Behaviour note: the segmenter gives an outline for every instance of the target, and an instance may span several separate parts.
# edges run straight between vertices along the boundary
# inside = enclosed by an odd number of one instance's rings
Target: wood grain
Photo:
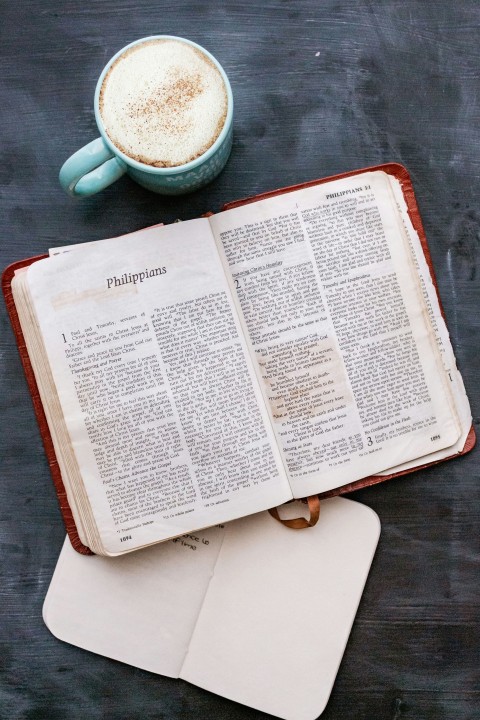
[[[480,127],[478,123],[480,85],[478,37],[480,6],[476,0],[419,0],[323,0],[254,0],[234,3],[149,0],[65,1],[4,0],[0,8],[0,127],[1,267],[21,258],[44,252],[48,247],[113,236],[152,224],[195,217],[237,198],[382,162],[399,161],[410,171],[423,218],[451,336],[479,428],[479,225]],[[332,697],[322,717],[326,720],[469,720],[480,717],[479,588],[479,489],[478,450],[463,458],[352,495],[378,512],[384,530]],[[56,641],[42,624],[41,607],[65,534],[13,338],[3,306],[0,310],[1,453],[3,462],[0,502],[0,717],[10,720],[187,720],[252,720],[268,717],[184,683],[155,676],[90,654]],[[188,37],[209,49],[225,65],[235,96],[235,136],[233,154],[223,174],[209,186],[189,196],[168,198],[152,195],[125,178],[98,196],[77,202],[63,194],[57,181],[60,165],[75,150],[96,136],[93,108],[94,84],[108,58],[129,41],[158,32]]]

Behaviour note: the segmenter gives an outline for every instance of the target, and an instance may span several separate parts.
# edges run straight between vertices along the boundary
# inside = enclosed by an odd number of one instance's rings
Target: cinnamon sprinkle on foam
[[[112,141],[121,151],[137,161],[157,167],[173,167],[182,165],[200,156],[215,142],[223,127],[227,112],[227,93],[223,79],[217,67],[199,50],[178,40],[158,39],[143,42],[132,47],[117,59],[106,75],[100,91],[100,112],[105,130]]]

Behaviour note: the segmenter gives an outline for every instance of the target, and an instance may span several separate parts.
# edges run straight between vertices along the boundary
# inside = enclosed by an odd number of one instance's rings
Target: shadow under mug
[[[219,63],[208,51],[190,40],[168,35],[159,35],[139,39],[122,48],[107,64],[97,82],[94,101],[95,118],[101,136],[80,149],[65,162],[60,171],[59,178],[61,186],[72,196],[84,197],[92,195],[102,190],[117,180],[126,173],[140,185],[149,190],[166,195],[176,195],[193,191],[209,183],[221,172],[227,161],[231,151],[233,134],[233,97],[228,77]],[[217,139],[202,155],[183,165],[165,168],[159,168],[136,161],[124,153],[112,143],[104,128],[99,109],[100,92],[104,78],[112,64],[128,49],[138,44],[155,39],[176,40],[187,44],[199,50],[217,67],[223,79],[227,95],[227,113],[224,125]]]

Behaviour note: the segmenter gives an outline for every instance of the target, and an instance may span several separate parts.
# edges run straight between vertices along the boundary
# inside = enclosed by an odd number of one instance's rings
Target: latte
[[[100,115],[106,133],[114,145],[130,158],[155,167],[177,167],[194,160],[212,146],[222,130],[227,114],[227,93],[224,81],[218,68],[202,51],[180,40],[163,38],[149,40],[132,46],[115,61],[109,69],[101,86],[99,102]]]

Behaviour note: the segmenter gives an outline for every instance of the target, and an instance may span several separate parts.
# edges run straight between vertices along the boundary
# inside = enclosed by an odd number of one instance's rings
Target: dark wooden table
[[[479,413],[479,188],[480,6],[477,0],[298,0],[253,0],[249,2],[134,1],[4,0],[0,6],[1,97],[0,166],[1,266],[55,246],[116,235],[156,223],[191,218],[233,199],[286,185],[386,161],[403,162],[412,175],[423,217],[455,350],[476,419]],[[377,511],[384,531],[333,693],[323,716],[327,720],[472,720],[480,717],[479,676],[479,457],[476,451],[463,458],[353,495]],[[267,717],[183,682],[163,678],[78,650],[54,639],[43,624],[40,610],[65,535],[12,333],[3,306],[1,310],[1,450],[4,461],[0,485],[0,718],[7,720],[164,720],[249,719]],[[198,41],[220,59],[231,79],[236,104],[234,149],[226,170],[209,188],[175,199],[153,195],[124,178],[115,186],[89,200],[73,201],[58,188],[58,168],[73,151],[97,135],[91,106],[96,79],[110,55],[132,40],[156,33],[176,34]]]

